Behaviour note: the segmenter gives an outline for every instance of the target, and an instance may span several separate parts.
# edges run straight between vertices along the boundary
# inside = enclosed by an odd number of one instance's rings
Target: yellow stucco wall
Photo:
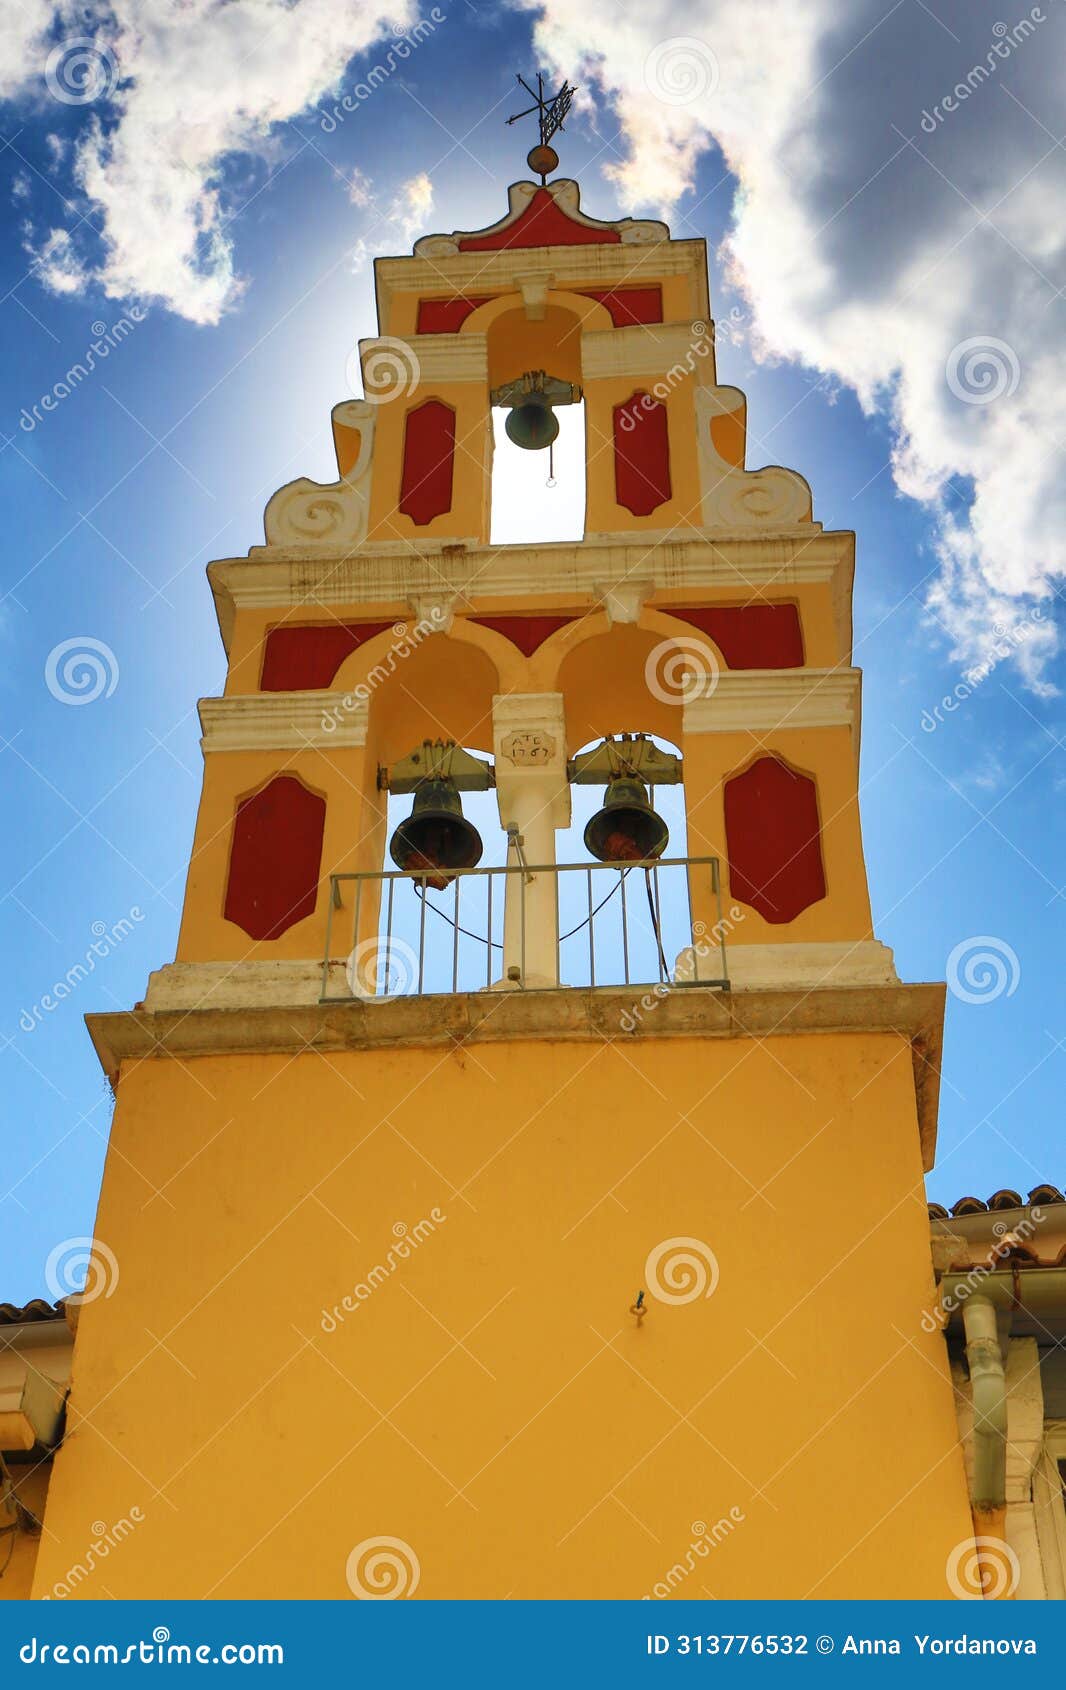
[[[122,1270],[114,1295],[83,1308],[74,1363],[70,1430],[55,1467],[35,1590],[50,1588],[91,1539],[93,1521],[143,1512],[143,1524],[107,1559],[106,1582],[115,1597],[346,1597],[345,1560],[361,1540],[386,1534],[409,1543],[421,1565],[420,1597],[641,1597],[683,1561],[699,1525],[732,1515],[735,1526],[677,1587],[678,1596],[945,1596],[945,1557],[971,1530],[942,1340],[920,1324],[933,1292],[909,1050],[896,1036],[855,1033],[745,1041],[664,1039],[538,1043],[145,1061],[123,1073],[96,1231]],[[641,1328],[628,1312],[653,1247],[682,1236],[704,1241],[721,1269],[715,1294],[680,1306],[654,1301]],[[433,1228],[351,1314],[322,1319],[425,1220]]]

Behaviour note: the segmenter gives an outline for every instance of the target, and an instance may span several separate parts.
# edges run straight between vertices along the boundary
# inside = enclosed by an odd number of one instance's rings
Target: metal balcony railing
[[[565,989],[569,987],[702,985],[728,988],[719,860],[712,856],[620,864],[512,865],[454,871],[443,889],[431,887],[432,874],[388,871],[332,875],[320,1002],[480,991]],[[713,922],[693,921],[693,903],[713,914]]]

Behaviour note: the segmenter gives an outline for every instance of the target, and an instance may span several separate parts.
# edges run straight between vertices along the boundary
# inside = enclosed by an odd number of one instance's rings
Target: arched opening
[[[682,859],[687,857],[687,825],[683,784],[648,786],[649,802],[669,828],[669,842],[657,869],[599,867],[584,845],[584,828],[604,803],[605,787],[598,785],[571,785],[572,825],[556,834],[559,866],[560,982],[572,986],[623,983],[669,983],[679,954],[691,941],[687,870]],[[647,736],[667,755],[680,756],[680,747],[657,735]],[[592,739],[577,752],[593,749],[600,741]]]
[[[586,472],[585,406],[583,402],[558,407],[559,435],[551,450],[527,451],[514,444],[505,434],[506,408],[492,408],[494,448],[491,490],[490,544],[497,545],[581,541],[585,532]]]
[[[349,984],[359,995],[388,996],[482,990],[496,983],[502,971],[505,903],[504,877],[478,873],[455,875],[440,887],[400,875],[385,882],[381,898],[377,936],[349,971]],[[477,869],[503,868],[507,859],[507,839],[500,823],[495,791],[463,791],[460,796],[463,816],[478,832],[483,846]],[[388,793],[385,841],[391,841],[397,828],[412,815],[412,795]],[[389,876],[397,872],[386,846],[384,869]],[[485,761],[484,747],[470,747],[470,755]]]
[[[504,430],[511,405],[495,404],[492,408],[493,442],[490,544],[533,544],[580,540],[585,532],[586,431],[584,402],[553,404],[552,409],[560,429],[553,446],[531,451],[514,443]],[[535,321],[521,308],[506,311],[490,322],[487,335],[490,392],[495,394],[532,372],[542,372],[558,384],[569,384],[579,392],[581,380],[581,318],[572,310],[550,304]]]

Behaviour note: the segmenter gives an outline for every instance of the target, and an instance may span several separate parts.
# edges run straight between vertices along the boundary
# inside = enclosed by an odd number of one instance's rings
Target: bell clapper
[[[645,1304],[645,1291],[639,1290],[635,1301],[630,1307],[628,1312],[636,1317],[636,1321],[638,1330],[647,1312]]]

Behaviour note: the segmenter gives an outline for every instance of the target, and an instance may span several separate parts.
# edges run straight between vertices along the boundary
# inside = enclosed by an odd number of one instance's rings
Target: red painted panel
[[[327,802],[292,775],[278,775],[259,791],[242,800],[236,808],[224,911],[225,918],[239,925],[253,940],[275,940],[295,923],[313,914],[316,903]]]
[[[436,399],[430,399],[408,413],[405,422],[403,465],[399,509],[418,525],[428,524],[433,518],[451,509],[455,442],[455,413],[451,407]]]
[[[331,623],[300,626],[281,626],[270,629],[266,636],[260,684],[263,691],[296,691],[328,687],[345,659],[362,644],[394,625],[385,621],[350,624]]]
[[[520,649],[525,656],[530,656],[553,634],[577,618],[573,616],[544,616],[478,616],[468,619],[476,624],[487,627],[499,633]]]
[[[552,195],[544,188],[539,188],[525,211],[512,223],[505,228],[486,235],[472,235],[458,243],[460,251],[493,250],[507,248],[525,248],[554,245],[597,244],[618,244],[621,238],[617,230],[608,226],[597,228],[576,222],[560,209]]]
[[[736,900],[749,905],[769,923],[787,923],[826,895],[816,788],[814,780],[794,771],[774,755],[760,757],[746,771],[726,781],[724,792],[725,821],[731,895]]]
[[[445,299],[421,299],[418,304],[416,326],[416,334],[457,333],[463,322],[479,307],[489,302],[489,296],[473,298],[459,296]]]
[[[656,286],[644,288],[627,288],[604,291],[581,290],[581,296],[595,300],[607,308],[616,327],[658,323],[663,322],[661,288]]]
[[[682,619],[708,635],[718,647],[727,666],[731,669],[802,667],[805,661],[801,627],[797,605],[790,603],[769,603],[738,606],[720,606],[695,608],[663,607],[664,613]]]
[[[672,496],[666,406],[638,389],[625,403],[614,408],[613,418],[616,500],[635,515],[648,515]]]

